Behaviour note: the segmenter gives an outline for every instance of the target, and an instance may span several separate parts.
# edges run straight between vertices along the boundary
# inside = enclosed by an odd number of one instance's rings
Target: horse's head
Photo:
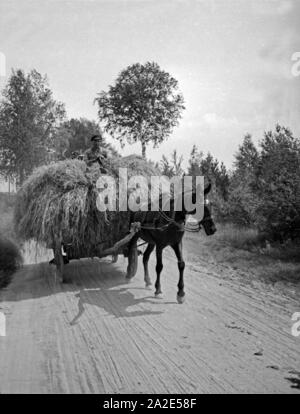
[[[208,197],[208,195],[211,190],[211,183],[205,188],[204,193],[204,213],[203,218],[200,222],[199,225],[203,227],[206,234],[207,236],[212,235],[216,232],[216,228],[212,215],[212,206],[210,201]]]
[[[209,183],[209,185],[205,187],[204,192],[204,207],[203,212],[202,210],[203,215],[201,219],[196,217],[194,218],[198,221],[199,228],[203,227],[207,236],[212,235],[216,232],[216,227],[213,220],[212,215],[212,206],[208,197],[208,195],[211,190],[211,183]],[[198,192],[204,190],[200,187],[202,186],[197,186],[197,188],[193,190],[192,197],[193,204],[197,203],[197,195],[199,196]],[[192,209],[194,210],[190,211],[185,210],[185,214],[196,215],[197,217],[197,209]]]

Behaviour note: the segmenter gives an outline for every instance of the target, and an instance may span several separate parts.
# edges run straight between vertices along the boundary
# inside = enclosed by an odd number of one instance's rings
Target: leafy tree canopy
[[[8,177],[15,177],[20,184],[31,173],[34,168],[46,162],[54,144],[53,141],[56,128],[65,116],[65,110],[63,104],[54,100],[46,78],[35,70],[33,70],[27,74],[21,70],[13,71],[2,94],[2,99],[0,103],[0,170],[2,174]]]
[[[98,106],[98,114],[100,122],[103,122],[106,131],[110,133],[123,144],[126,140],[129,143],[141,142],[142,148],[142,154],[145,159],[146,153],[146,146],[150,141],[156,146],[169,136],[176,125],[184,108],[184,102],[182,94],[178,92],[178,82],[168,73],[162,70],[159,65],[153,62],[148,62],[143,65],[139,63],[134,64],[128,67],[120,73],[114,85],[109,87],[108,92],[102,91],[96,99]]]

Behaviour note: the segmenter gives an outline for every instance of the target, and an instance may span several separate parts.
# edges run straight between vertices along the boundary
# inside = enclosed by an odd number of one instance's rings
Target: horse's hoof
[[[152,283],[150,282],[146,282],[145,284],[145,288],[149,290],[150,289],[152,289]]]
[[[126,276],[125,275],[126,279],[132,279],[135,275],[135,273],[131,271],[128,271],[127,269]]]
[[[162,292],[156,293],[155,291],[155,298],[160,299],[164,298],[163,297],[163,296]]]
[[[178,304],[183,304],[185,300],[185,296],[181,296],[177,295],[177,300]]]
[[[125,282],[129,284],[130,282],[131,284],[132,278],[126,276],[125,278]]]
[[[71,284],[72,283],[72,279],[68,278],[63,278],[62,281],[63,284]]]

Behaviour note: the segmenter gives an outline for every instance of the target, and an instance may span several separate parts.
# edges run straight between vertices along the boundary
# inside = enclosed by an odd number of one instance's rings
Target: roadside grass
[[[218,224],[218,231],[215,239],[216,243],[222,243],[238,249],[246,250],[254,253],[258,253],[264,256],[268,256],[274,259],[279,260],[277,259],[287,262],[300,262],[300,240],[289,240],[282,244],[278,242],[274,243],[270,242],[264,235],[259,233],[257,229],[236,226],[232,224]]]
[[[231,224],[218,224],[218,230],[214,237],[217,243],[226,244],[238,249],[250,250],[254,248],[261,248],[265,243],[264,237],[260,235],[258,231],[255,229],[243,227],[238,227]]]
[[[282,245],[278,243],[272,244],[268,241],[254,229],[238,227],[231,224],[218,224],[217,225],[217,231],[213,236],[208,237],[202,232],[200,234],[189,233],[186,237],[193,243],[186,247],[190,260],[197,260],[197,256],[202,260],[228,266],[236,273],[246,277],[248,275],[253,280],[263,281],[269,283],[282,283],[286,285],[291,284],[300,286],[300,241],[289,241]],[[196,245],[193,249],[194,254],[189,254],[190,245]],[[198,253],[196,246],[200,246]]]

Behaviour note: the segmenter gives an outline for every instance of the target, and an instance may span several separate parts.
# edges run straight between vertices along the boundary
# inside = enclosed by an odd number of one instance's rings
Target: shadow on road
[[[149,302],[149,292],[145,290],[147,293],[148,297],[136,298],[130,288],[131,284],[126,284],[124,272],[116,265],[109,263],[96,261],[95,263],[86,261],[84,265],[78,266],[74,268],[71,264],[68,270],[70,278],[72,276],[73,285],[80,287],[80,291],[75,294],[78,299],[78,313],[70,323],[74,325],[85,311],[85,304],[101,307],[107,313],[117,318],[142,316],[149,315],[157,315],[163,313],[160,311],[155,311],[143,308],[143,304]],[[142,305],[138,310],[130,308],[138,305]],[[88,271],[86,275],[83,274]]]
[[[155,315],[162,314],[162,311],[156,311],[147,309],[131,310],[129,308],[148,302],[150,298],[148,297],[140,298],[136,299],[130,291],[130,288],[111,289],[103,287],[91,290],[87,289],[83,289],[75,295],[78,300],[78,313],[70,323],[71,325],[75,324],[84,312],[86,304],[97,306],[105,310],[105,312],[114,316],[117,318],[128,317],[133,317],[149,315]]]
[[[149,291],[145,289],[145,297],[136,298],[133,293],[135,289],[131,284],[127,284],[125,278],[125,274],[120,265],[96,259],[92,260],[88,259],[84,259],[79,261],[73,261],[65,267],[66,276],[71,279],[72,282],[68,284],[62,284],[55,280],[55,267],[46,263],[24,266],[20,271],[15,274],[14,279],[12,283],[3,295],[3,300],[12,301],[26,300],[57,295],[57,300],[59,300],[60,294],[74,292],[75,297],[78,298],[78,312],[70,323],[74,326],[85,310],[85,305],[92,305],[101,308],[107,313],[117,318],[142,316],[147,315],[157,315],[164,312],[152,310],[146,305],[153,300],[153,296],[149,297]],[[145,283],[141,279],[141,284]]]

